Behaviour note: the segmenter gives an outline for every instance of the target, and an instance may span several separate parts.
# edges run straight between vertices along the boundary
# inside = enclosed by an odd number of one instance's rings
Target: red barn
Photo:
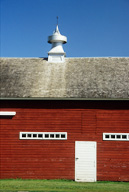
[[[99,180],[122,181],[129,181],[129,58],[66,58],[64,63],[49,63],[46,59],[40,58],[1,58],[1,110],[0,114],[1,126],[1,178],[46,179],[72,179],[78,181],[95,181]]]

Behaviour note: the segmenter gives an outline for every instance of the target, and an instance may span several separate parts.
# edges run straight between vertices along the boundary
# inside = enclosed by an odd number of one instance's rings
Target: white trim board
[[[0,111],[0,116],[15,116],[16,114],[16,112],[13,112],[9,111],[11,112],[7,111]]]

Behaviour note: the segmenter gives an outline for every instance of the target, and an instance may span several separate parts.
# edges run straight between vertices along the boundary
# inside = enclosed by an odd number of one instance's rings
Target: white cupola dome
[[[48,36],[48,43],[52,44],[52,48],[51,49],[48,53],[48,62],[56,62],[54,63],[60,62],[64,62],[65,60],[64,58],[66,54],[63,49],[63,43],[64,45],[67,41],[67,37],[60,34],[58,26],[58,22],[55,30],[53,34],[54,35]]]

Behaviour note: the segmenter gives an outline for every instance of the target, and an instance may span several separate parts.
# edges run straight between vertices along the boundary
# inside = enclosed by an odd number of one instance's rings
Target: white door
[[[75,144],[75,181],[82,182],[95,182],[96,180],[96,142],[78,141],[76,141]]]

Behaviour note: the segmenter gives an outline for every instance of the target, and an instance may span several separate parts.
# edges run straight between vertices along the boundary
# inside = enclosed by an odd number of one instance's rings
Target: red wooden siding
[[[84,102],[80,105],[76,100],[75,107],[72,100],[72,108],[69,100],[69,104],[63,106],[60,101],[50,106],[50,103],[46,104],[45,101],[40,101],[40,104],[32,101],[17,102],[9,101],[11,102],[6,101],[2,103],[2,111],[16,111],[16,116],[12,117],[1,117],[0,121],[1,129],[1,178],[15,178],[38,179],[56,179],[60,178],[67,179],[74,179],[75,171],[75,141],[97,141],[97,180],[127,181],[129,181],[129,141],[103,141],[103,132],[116,133],[129,133],[129,109],[120,109],[116,106],[107,109],[107,103],[105,103],[105,108],[99,103],[97,106],[92,103],[87,107]],[[67,132],[68,136],[68,140],[19,140],[19,132],[48,132]]]

